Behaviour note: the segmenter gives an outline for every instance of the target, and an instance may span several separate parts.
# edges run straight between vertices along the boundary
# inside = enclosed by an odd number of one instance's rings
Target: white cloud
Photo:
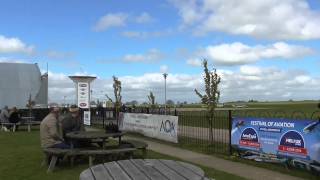
[[[160,68],[160,72],[163,73],[168,73],[169,71],[169,67],[166,65],[161,65]]]
[[[25,60],[21,60],[13,58],[5,57],[0,57],[0,63],[29,63]]]
[[[144,54],[128,54],[123,57],[123,61],[128,62],[152,62],[160,60],[164,57],[164,54],[159,51],[160,50],[155,49],[151,49]]]
[[[0,35],[0,53],[19,53],[30,54],[34,53],[34,47],[30,45],[27,45],[19,39],[17,38],[10,38]]]
[[[241,1],[235,0],[169,0],[178,10],[183,22],[183,26],[188,28],[192,27],[195,34],[202,35],[215,31],[220,31],[232,34],[248,35],[250,36],[267,39],[297,40],[320,39],[320,31],[318,31],[318,27],[320,27],[320,12],[312,9],[306,0],[284,0],[280,1],[274,0],[265,0],[261,1],[253,0],[245,0]]]
[[[282,97],[287,98],[291,97],[292,95],[292,93],[290,92],[285,92],[282,96]]]
[[[262,72],[261,68],[256,66],[252,66],[244,65],[245,66],[240,66],[240,71],[242,74],[251,76],[260,75],[262,74]]]
[[[213,45],[207,46],[203,51],[196,53],[206,58],[213,61],[217,64],[226,65],[240,65],[252,63],[264,59],[272,59],[276,58],[287,59],[296,59],[312,54],[313,50],[309,48],[302,46],[296,45],[292,45],[282,42],[277,42],[273,44],[269,45],[259,45],[251,46],[244,44],[240,42],[234,42],[236,43],[228,44]]]
[[[202,61],[199,59],[188,59],[187,62],[187,64],[193,66],[197,67],[202,66]]]
[[[142,13],[138,16],[137,16],[135,20],[136,22],[141,24],[146,23],[150,23],[154,21],[153,17],[151,17],[148,13],[144,12]]]
[[[245,66],[234,71],[220,69],[216,72],[223,78],[220,85],[221,95],[221,101],[231,101],[255,99],[256,100],[285,100],[292,99],[296,100],[313,99],[320,99],[319,93],[320,89],[320,78],[311,76],[305,72],[294,70],[290,70],[286,71],[271,67]],[[157,103],[162,103],[164,98],[164,79],[161,71],[160,73],[149,73],[138,76],[120,76],[118,77],[122,84],[122,94],[124,102],[135,100],[142,102],[147,101],[147,95],[149,91],[153,91],[156,97]],[[203,92],[203,81],[202,74],[179,74],[169,73],[167,80],[167,99],[178,101],[199,102],[200,100],[194,92],[194,87]],[[74,86],[72,82],[65,74],[49,72],[49,93],[50,101],[63,102],[63,97],[67,95],[66,102],[74,102],[75,98]],[[112,77],[108,78],[98,78],[92,83],[93,95],[93,99],[105,99],[105,93],[113,98]],[[254,73],[246,73],[251,69]]]
[[[126,20],[127,22],[128,15],[123,13],[110,13],[100,18],[96,24],[94,25],[93,30],[96,31],[103,31],[113,27],[121,27],[126,25]]]
[[[48,58],[59,59],[70,58],[74,56],[74,53],[70,52],[63,52],[52,50],[50,50],[45,53]]]
[[[169,36],[174,34],[174,31],[171,29],[163,29],[165,30],[153,31],[123,31],[121,34],[122,36],[130,38],[144,39],[149,38],[156,38],[160,37]]]

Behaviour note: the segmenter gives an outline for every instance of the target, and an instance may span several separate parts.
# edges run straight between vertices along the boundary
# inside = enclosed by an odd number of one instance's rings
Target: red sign
[[[260,143],[259,142],[255,142],[251,141],[240,140],[239,143],[240,145],[245,146],[251,147],[260,148]]]
[[[80,103],[80,107],[84,107],[88,105],[85,103]]]
[[[279,151],[283,152],[292,153],[296,154],[307,155],[307,149],[304,148],[294,147],[279,145],[278,148]]]

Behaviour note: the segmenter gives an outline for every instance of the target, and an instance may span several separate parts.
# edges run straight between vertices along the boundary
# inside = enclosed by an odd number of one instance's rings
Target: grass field
[[[60,180],[79,180],[79,175],[84,169],[88,168],[87,161],[76,165],[75,167],[71,167],[67,164],[60,164],[56,171],[52,173],[46,174],[46,167],[39,167],[43,157],[40,147],[39,136],[39,131],[33,131],[30,133],[23,131],[19,131],[15,133],[10,132],[8,133],[0,132],[0,140],[1,144],[0,149],[0,179],[3,180]],[[201,167],[203,168],[207,176],[212,177],[211,178],[228,180],[237,179],[243,179],[243,178],[224,172],[209,168]],[[179,160],[179,159],[150,151],[149,150],[147,158],[164,159],[172,159]]]
[[[320,117],[320,110],[318,107],[318,101],[305,101],[293,102],[287,101],[289,102],[260,102],[246,103],[247,108],[232,108],[232,104],[227,104],[225,108],[217,108],[215,118],[213,122],[213,128],[220,129],[229,129],[229,114],[232,117],[252,117],[275,118],[302,119],[309,119],[318,120]],[[192,107],[190,108],[178,108],[177,113],[179,116],[179,125],[198,127],[210,127],[208,119],[209,115],[205,108],[197,107]]]

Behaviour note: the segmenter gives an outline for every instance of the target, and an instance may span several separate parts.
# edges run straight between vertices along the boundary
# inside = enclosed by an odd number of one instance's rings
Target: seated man
[[[8,119],[10,123],[14,123],[15,124],[19,122],[20,120],[20,115],[16,107],[13,107],[10,111],[9,115],[9,119]],[[17,131],[18,127],[16,124],[16,129]],[[9,127],[12,128],[12,126]]]
[[[0,121],[3,122],[8,122],[9,114],[8,110],[8,106],[6,106],[1,110],[0,117]]]
[[[9,117],[8,106],[6,106],[1,110],[0,117],[0,123],[6,123],[10,122],[8,120]],[[7,127],[8,126],[3,126],[3,130],[6,131],[10,131],[6,128],[10,128],[9,126]]]
[[[79,109],[76,105],[72,105],[69,109],[69,111],[65,116],[61,118],[62,130],[63,138],[67,139],[66,138],[66,134],[72,132],[80,131],[84,131],[84,124],[82,123],[79,111]],[[83,142],[73,142],[76,147],[78,146],[82,146],[81,144],[85,143]],[[86,142],[85,144],[87,144]]]
[[[80,112],[79,114],[79,109],[76,105],[72,105],[69,109],[69,111],[65,116],[61,118],[62,128],[63,136],[64,138],[67,133],[78,131],[84,131],[84,126],[82,122],[81,121]]]
[[[40,134],[41,144],[42,148],[54,148],[69,149],[70,147],[64,140],[59,132],[60,132],[61,126],[61,125],[58,120],[59,114],[59,108],[57,104],[50,104],[50,109],[49,107],[50,112],[42,121],[40,125]]]
[[[12,123],[18,123],[20,120],[20,115],[16,107],[13,107],[10,112],[9,115],[9,122]]]

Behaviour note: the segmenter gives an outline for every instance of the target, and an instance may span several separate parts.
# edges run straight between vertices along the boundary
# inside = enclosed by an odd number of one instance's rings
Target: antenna
[[[47,75],[48,73],[48,61],[47,63]]]

